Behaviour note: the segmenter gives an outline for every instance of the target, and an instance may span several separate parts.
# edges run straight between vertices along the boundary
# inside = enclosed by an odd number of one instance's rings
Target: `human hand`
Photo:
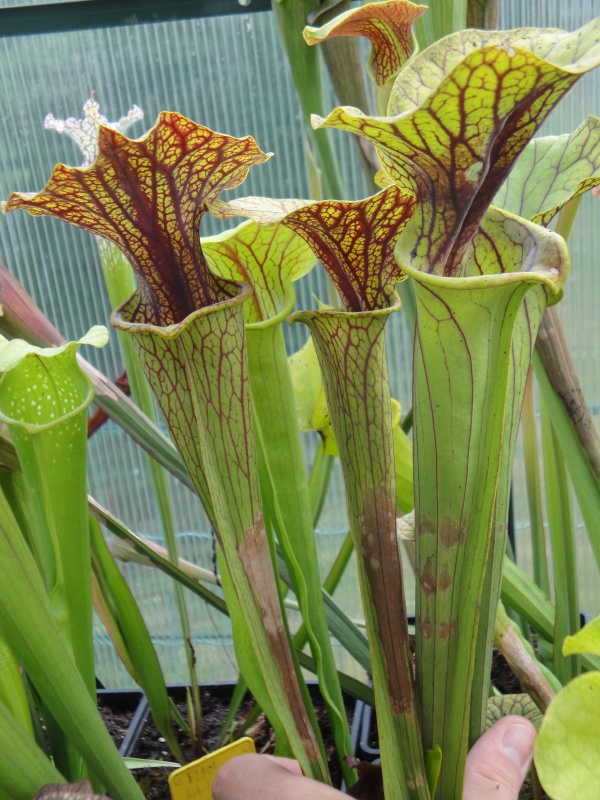
[[[532,759],[536,731],[531,722],[520,716],[507,716],[495,723],[476,743],[468,754],[465,771],[465,780],[463,792],[463,800],[484,800],[489,797],[495,800],[518,800],[519,791],[526,776]]]
[[[522,717],[510,716],[500,720],[482,736],[469,753],[466,766],[463,800],[517,800],[520,788],[527,773],[531,761],[535,736],[535,727]],[[341,800],[345,795],[330,787],[315,782],[303,776],[296,761],[268,756],[243,755],[229,761],[218,772],[212,785],[213,800]]]

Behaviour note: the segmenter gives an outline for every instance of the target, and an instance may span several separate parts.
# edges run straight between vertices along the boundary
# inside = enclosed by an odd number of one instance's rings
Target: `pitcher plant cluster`
[[[47,126],[69,134],[88,148],[82,168],[57,165],[41,193],[11,195],[3,208],[59,218],[96,235],[135,406],[74,356],[79,344],[102,344],[106,333],[95,328],[78,343],[65,344],[8,276],[0,284],[11,333],[30,340],[0,340],[0,418],[8,427],[20,466],[2,471],[0,586],[0,628],[15,691],[0,697],[0,714],[17,721],[20,739],[10,741],[18,765],[36,748],[20,666],[36,691],[61,757],[50,760],[36,750],[35,769],[1,788],[12,797],[29,797],[46,783],[90,777],[121,799],[141,796],[93,715],[92,598],[129,670],[149,693],[155,717],[179,761],[162,674],[146,631],[97,522],[177,579],[182,629],[190,631],[182,585],[199,593],[230,616],[240,674],[275,730],[277,753],[297,758],[305,774],[329,783],[328,762],[301,666],[315,671],[341,757],[352,753],[342,689],[376,703],[385,800],[460,800],[466,752],[487,726],[491,645],[516,641],[515,665],[537,705],[543,706],[572,674],[548,673],[499,608],[501,592],[547,642],[557,641],[559,612],[512,563],[504,574],[510,476],[536,335],[547,308],[561,299],[570,266],[564,237],[547,226],[573,209],[584,192],[600,185],[600,121],[590,116],[572,136],[533,138],[552,109],[580,78],[600,63],[600,19],[571,34],[556,30],[460,31],[416,52],[413,24],[428,9],[400,0],[363,5],[304,32],[309,46],[344,37],[367,36],[374,46],[368,63],[380,116],[347,105],[311,121],[315,131],[337,128],[365,140],[378,157],[377,193],[361,201],[276,199],[226,196],[268,158],[252,137],[234,139],[167,110],[141,139],[128,139],[123,129],[140,116],[138,108],[112,126],[90,100],[83,125],[47,118]],[[85,483],[85,409],[95,384],[98,403],[147,447],[168,551],[158,553],[87,497]],[[320,584],[314,529],[331,454],[339,456],[344,476],[350,535],[343,562],[355,551],[367,639],[330,597],[337,578]],[[217,538],[224,603],[177,554],[165,468],[195,487]],[[390,391],[385,358],[386,322],[400,309],[399,282],[411,281],[416,300],[412,450]],[[294,286],[319,260],[339,295],[340,306],[296,311]],[[414,540],[417,598],[414,658],[408,631],[399,531]],[[372,687],[337,672],[329,632],[346,645],[372,678]],[[562,799],[549,753],[556,743],[550,720],[537,763],[543,782]],[[284,322],[309,326],[309,343],[288,359],[283,334]],[[323,447],[309,480],[300,437],[305,430],[319,430]],[[203,217],[246,219],[221,235],[200,239]],[[289,589],[297,601],[303,625],[292,639],[283,602]],[[588,470],[582,507],[592,520],[600,497]],[[196,665],[190,644],[191,717],[199,723]],[[150,387],[179,455],[158,431]],[[343,778],[352,786],[357,774],[342,758]],[[68,571],[86,576],[85,592]],[[65,498],[78,498],[77,520]],[[531,608],[532,585],[541,595]],[[62,665],[57,675],[44,659]]]

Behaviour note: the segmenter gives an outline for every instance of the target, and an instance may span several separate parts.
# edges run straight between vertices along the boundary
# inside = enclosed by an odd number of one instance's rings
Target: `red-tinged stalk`
[[[390,399],[384,350],[384,328],[390,313],[398,308],[398,303],[386,309],[353,313],[329,311],[293,314],[292,320],[305,322],[311,330],[322,370],[326,395],[344,473],[349,521],[358,562],[360,583],[370,648],[386,798],[428,798],[429,793],[425,775],[411,665],[401,563],[397,541],[396,525],[395,474]]]
[[[114,309],[123,302],[135,291],[136,285],[132,267],[117,247],[104,239],[96,237],[100,260],[111,305]],[[192,701],[194,709],[195,727],[191,732],[198,758],[202,753],[202,712],[198,678],[188,610],[182,586],[176,583],[173,587],[178,609],[184,650],[186,658]],[[171,499],[165,470],[151,455],[147,453],[147,465],[154,491],[154,497],[170,559],[176,565],[179,557]],[[132,400],[153,424],[157,423],[152,392],[134,352],[131,342],[125,334],[119,332],[119,339]],[[171,738],[170,728],[164,729],[163,703],[155,705],[154,700],[157,696],[163,699],[163,691],[159,685],[142,685],[142,689],[146,692],[154,718],[163,722],[160,726],[176,758],[179,749],[175,740]]]
[[[246,335],[251,392],[259,456],[259,472],[263,505],[276,534],[307,631],[322,694],[326,705],[345,780],[350,786],[355,780],[355,772],[345,764],[344,756],[352,752],[352,744],[323,605],[308,483],[298,425],[296,406],[281,324],[293,307],[295,299],[292,283],[308,272],[315,265],[315,258],[309,247],[292,231],[280,224],[265,226],[249,221],[231,230],[202,241],[203,252],[215,275],[230,280],[244,281],[253,287],[253,296],[245,305]]]

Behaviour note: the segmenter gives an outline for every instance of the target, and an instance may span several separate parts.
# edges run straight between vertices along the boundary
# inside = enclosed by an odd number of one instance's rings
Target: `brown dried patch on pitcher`
[[[371,598],[376,610],[378,636],[385,659],[388,693],[393,711],[397,715],[414,712],[413,680],[408,647],[403,647],[408,641],[407,615],[403,587],[402,568],[397,542],[395,497],[380,486],[369,493],[362,515],[364,521],[361,533],[361,555],[370,590]]]
[[[261,511],[255,523],[245,530],[243,539],[238,548],[239,558],[255,602],[260,611],[263,627],[270,646],[279,667],[286,699],[309,758],[316,761],[320,759],[320,751],[302,697],[293,661],[279,601],[279,596],[263,516]]]
[[[465,527],[449,517],[444,517],[438,529],[438,539],[444,547],[449,549],[465,542],[467,532]]]
[[[443,568],[438,580],[438,589],[442,592],[446,591],[450,587],[451,583],[451,577],[448,571],[448,567],[447,563],[444,563]]]
[[[436,581],[431,564],[433,560],[433,556],[428,556],[426,560],[425,565],[420,575],[420,582],[424,592],[426,595],[430,595],[434,593],[436,589]]]
[[[436,526],[433,521],[427,518],[423,518],[419,517],[416,521],[416,535],[419,536],[435,535],[436,531]]]

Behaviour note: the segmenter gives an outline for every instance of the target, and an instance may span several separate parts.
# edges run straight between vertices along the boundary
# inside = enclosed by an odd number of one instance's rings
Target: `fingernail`
[[[522,770],[528,766],[533,752],[533,748],[536,732],[531,726],[519,723],[515,723],[508,727],[504,734],[502,743],[505,752],[514,763]]]

